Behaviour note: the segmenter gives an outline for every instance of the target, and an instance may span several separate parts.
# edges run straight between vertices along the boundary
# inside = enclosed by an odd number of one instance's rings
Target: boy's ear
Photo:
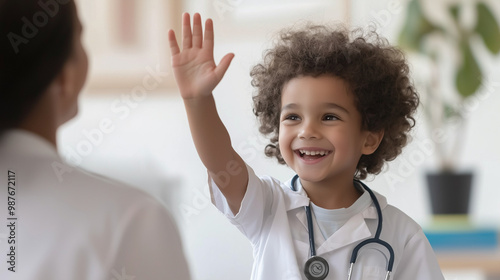
[[[375,152],[380,144],[384,136],[384,131],[383,130],[376,132],[369,131],[365,132],[367,133],[365,140],[362,150],[362,154],[365,155],[369,155]]]

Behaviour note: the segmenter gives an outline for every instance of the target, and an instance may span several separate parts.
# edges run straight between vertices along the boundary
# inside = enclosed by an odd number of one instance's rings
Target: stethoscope
[[[378,226],[374,237],[363,241],[360,243],[353,249],[350,262],[350,266],[348,274],[348,280],[351,280],[353,268],[357,258],[359,250],[364,246],[370,243],[376,243],[385,247],[390,252],[390,258],[388,262],[385,280],[389,280],[392,271],[394,260],[394,251],[390,244],[380,239],[380,236],[382,228],[382,214],[379,202],[370,188],[360,181],[358,180],[354,180],[361,184],[364,189],[368,192],[376,208],[378,216]],[[304,271],[306,277],[310,280],[322,280],[326,278],[329,272],[329,264],[325,259],[316,255],[311,211],[309,205],[304,207],[306,212],[309,236],[310,250],[311,256],[305,264]],[[299,177],[296,174],[291,181],[291,189],[296,192],[295,185],[296,181]]]

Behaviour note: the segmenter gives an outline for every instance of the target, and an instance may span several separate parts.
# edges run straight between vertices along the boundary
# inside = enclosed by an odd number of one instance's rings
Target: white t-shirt
[[[184,255],[181,241],[176,224],[164,206],[158,201],[143,191],[101,178],[64,164],[53,146],[42,138],[26,131],[12,130],[0,135],[0,233],[0,279],[20,280],[113,280],[190,279],[188,267]],[[15,202],[15,209],[8,210],[8,199]],[[7,182],[16,182],[14,188],[9,190]],[[14,262],[7,263],[12,257],[11,250],[15,253]],[[4,225],[14,223],[12,227],[13,231]]]
[[[251,279],[288,280],[306,279],[303,272],[304,265],[310,256],[309,239],[306,215],[303,207],[311,202],[300,185],[295,192],[290,189],[290,180],[284,184],[269,176],[257,177],[251,168],[247,167],[249,178],[247,189],[238,214],[234,216],[225,198],[210,177],[209,182],[213,203],[250,241],[253,247],[254,262]],[[385,197],[375,193],[382,210],[383,226],[380,238],[391,245],[395,254],[395,259],[391,279],[402,280],[444,280],[433,251],[420,226],[397,208],[387,204]],[[325,241],[316,223],[313,224],[316,249],[316,254],[326,259],[331,269],[326,280],[347,279],[351,255],[354,247],[362,241],[374,237],[378,221],[375,206],[372,204],[361,212],[353,216]],[[388,253],[383,246],[372,244],[368,244],[360,250],[353,272],[352,280],[385,279]]]
[[[335,209],[326,209],[318,206],[311,202],[311,207],[314,218],[325,240],[329,238],[335,232],[346,223],[349,219],[355,215],[360,213],[364,210],[371,205],[371,198],[368,192],[364,191],[360,185],[359,190],[363,191],[363,193],[351,206],[347,208]],[[300,180],[297,180],[297,184],[300,184]]]

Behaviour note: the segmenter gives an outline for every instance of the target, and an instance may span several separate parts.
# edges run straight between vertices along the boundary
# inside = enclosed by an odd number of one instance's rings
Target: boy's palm
[[[195,14],[193,18],[193,30],[191,34],[190,17],[187,13],[183,15],[183,39],[182,43],[183,47],[182,51],[179,49],[174,31],[170,30],[168,35],[172,56],[172,65],[174,73],[182,98],[187,99],[210,95],[212,91],[221,80],[229,66],[234,55],[228,54],[223,57],[219,65],[216,65],[213,56],[213,24],[210,19],[206,21],[205,28],[205,37],[203,37],[201,22],[201,18],[199,14]]]

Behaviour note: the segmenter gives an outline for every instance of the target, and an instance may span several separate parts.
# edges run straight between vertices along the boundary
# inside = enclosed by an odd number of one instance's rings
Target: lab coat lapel
[[[284,188],[283,187],[283,191],[288,194],[284,196],[285,200],[285,203],[286,211],[290,211],[291,210],[309,205],[310,201],[309,197],[307,195],[300,185],[300,183],[298,183],[298,190],[294,191],[290,189],[289,184],[286,184]]]
[[[336,250],[343,247],[360,241],[370,237],[372,235],[366,223],[364,217],[363,212],[358,214],[354,216],[350,219],[321,245],[317,250],[317,254],[319,255]]]
[[[310,256],[309,233],[307,223],[307,216],[304,207],[299,208],[301,209],[296,209],[296,213],[295,216],[296,220],[291,222],[291,223],[296,225],[294,234],[294,243],[297,250],[297,256],[299,260],[299,263],[305,263]],[[325,240],[321,232],[313,214],[312,216],[313,220],[313,230],[314,234],[315,248],[319,248],[321,244],[324,244]]]
[[[305,210],[305,206],[310,205],[310,200],[306,193],[302,187],[299,180],[297,180],[295,188],[296,187],[297,191],[293,191],[288,187],[284,190],[289,194],[285,196],[286,200],[286,208],[287,212],[296,209],[301,208],[297,212],[296,216],[306,231],[308,230],[307,219]],[[313,215],[313,222],[314,228],[315,234],[319,229]],[[287,186],[291,185],[288,181]],[[315,236],[316,239],[316,233]]]
[[[313,213],[312,212],[313,225],[313,229],[315,242],[317,246],[317,247],[325,242],[325,240],[322,234],[321,233],[320,229]],[[299,211],[296,215],[297,218],[303,226],[306,231],[308,231],[307,217],[305,209],[303,211]]]
[[[357,243],[373,236],[373,234],[366,223],[365,219],[378,219],[377,209],[372,201],[372,204],[360,213],[354,216],[350,219],[321,245],[317,250],[318,255],[335,250],[353,243]],[[387,206],[387,201],[385,197],[374,191],[373,191],[377,199],[382,210]]]
[[[367,225],[364,219],[377,219],[377,212],[373,202],[367,209],[349,219],[341,228],[326,240],[324,238],[315,220],[314,214],[312,215],[313,219],[313,227],[316,246],[316,251],[317,255],[332,251],[354,243],[359,242],[372,236],[372,234]],[[300,184],[300,182],[297,182],[297,191],[292,191],[289,187],[290,181],[285,186],[284,191],[289,193],[286,197],[286,209],[289,211],[298,208],[302,208],[302,210],[297,212],[296,216],[304,228],[307,233],[308,230],[307,219],[305,211],[303,207],[309,205],[310,200]],[[387,206],[386,198],[376,192],[374,192],[382,210]],[[308,245],[308,241],[304,243]]]

